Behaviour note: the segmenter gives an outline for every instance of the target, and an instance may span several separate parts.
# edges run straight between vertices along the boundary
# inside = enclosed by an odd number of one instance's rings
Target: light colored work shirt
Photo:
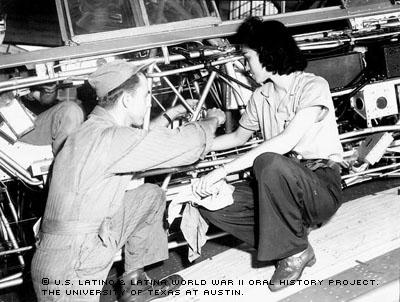
[[[339,137],[334,111],[334,107],[329,88],[328,82],[323,78],[310,73],[300,72],[296,72],[295,77],[287,95],[280,100],[272,81],[264,84],[254,92],[239,122],[240,126],[246,129],[254,131],[261,130],[263,136],[265,140],[270,139],[284,131],[297,112],[305,108],[315,106],[321,106],[324,110],[324,114],[321,120],[314,123],[304,136],[300,140],[292,150],[294,152],[304,159],[330,159],[337,162],[342,161],[342,148]]]
[[[38,115],[34,123],[35,124],[35,128],[20,138],[20,141],[30,144],[37,145],[51,145],[52,147],[53,154],[56,155],[62,147],[68,135],[78,128],[83,123],[85,116],[83,109],[74,101],[62,101],[43,112]]]
[[[170,129],[162,127],[148,131],[130,127],[124,127],[117,125],[110,114],[104,109],[97,106],[87,120],[73,133],[68,137],[63,148],[55,159],[49,193],[44,218],[49,220],[64,221],[97,222],[112,216],[120,206],[127,186],[132,176],[125,173],[157,168],[163,168],[194,163],[200,157],[208,152],[214,134],[197,123],[190,123],[177,129]]]

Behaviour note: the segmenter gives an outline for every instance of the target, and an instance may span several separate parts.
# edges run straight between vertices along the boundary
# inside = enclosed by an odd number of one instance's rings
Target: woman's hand
[[[215,108],[210,108],[212,109],[208,109],[206,113],[206,118],[216,118],[217,122],[218,122],[218,126],[220,126],[225,123],[226,119],[226,115],[225,114],[221,109]]]
[[[200,178],[193,188],[193,191],[201,197],[205,197],[214,194],[216,189],[215,184],[219,181],[225,178],[226,178],[227,174],[225,169],[223,166],[212,171],[206,175]]]

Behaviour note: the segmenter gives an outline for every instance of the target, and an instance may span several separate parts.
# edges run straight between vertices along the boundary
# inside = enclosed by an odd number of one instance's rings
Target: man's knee
[[[165,204],[165,199],[166,199],[164,190],[163,190],[157,185],[149,183],[146,183],[137,188],[145,195],[148,202],[156,206],[164,207],[165,209],[166,202]]]
[[[84,112],[82,108],[75,102],[71,101],[66,101],[62,102],[55,106],[60,106],[59,110],[62,112],[61,116],[67,121],[78,126],[83,123],[84,119]]]
[[[253,167],[257,180],[266,176],[275,176],[275,177],[285,171],[287,166],[285,157],[279,154],[270,152],[267,152],[260,155],[255,159]]]

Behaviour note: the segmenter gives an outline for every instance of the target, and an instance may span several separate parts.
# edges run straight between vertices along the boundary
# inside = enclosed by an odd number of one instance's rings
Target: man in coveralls
[[[327,80],[303,71],[307,63],[287,28],[278,21],[263,21],[254,17],[246,20],[239,28],[235,39],[243,46],[243,52],[253,78],[261,85],[253,94],[235,132],[217,137],[213,142],[211,150],[223,150],[244,144],[255,131],[261,131],[265,141],[256,147],[227,164],[202,177],[195,189],[199,195],[204,196],[212,193],[214,183],[226,177],[227,174],[252,167],[255,174],[257,197],[255,197],[249,183],[237,184],[234,194],[234,204],[218,211],[213,212],[202,209],[202,214],[207,220],[258,249],[257,258],[261,261],[275,261],[276,269],[269,284],[270,290],[275,291],[283,288],[300,277],[305,267],[315,264],[315,254],[307,239],[309,227],[326,222],[336,211],[342,203],[340,168],[338,163],[342,161],[342,151],[335,119],[333,104]]]
[[[62,147],[68,135],[81,125],[83,123],[85,116],[81,107],[75,101],[67,101],[57,102],[56,98],[57,94],[57,90],[56,85],[47,85],[42,87],[42,90],[36,95],[40,106],[47,109],[39,113],[34,121],[34,129],[33,129],[19,138],[19,141],[29,144],[36,145],[51,145],[54,157]],[[0,106],[3,106],[15,98],[14,94],[11,92],[0,93]]]
[[[148,278],[142,269],[147,265],[166,259],[168,255],[167,236],[162,223],[166,204],[164,192],[156,185],[146,183],[132,190],[126,191],[132,172],[193,163],[209,151],[216,128],[225,121],[225,114],[216,108],[208,110],[206,119],[173,129],[165,127],[174,119],[186,113],[185,108],[181,105],[170,108],[166,113],[153,120],[148,131],[140,128],[143,124],[146,111],[151,106],[146,78],[138,68],[125,61],[118,60],[100,67],[88,79],[98,94],[99,102],[87,120],[69,136],[55,160],[48,198],[41,228],[40,237],[32,263],[32,277],[35,290],[39,301],[98,301],[105,280],[118,250],[125,246],[125,272],[122,279],[125,291],[121,301],[146,301],[166,295],[178,286],[171,283],[181,278],[176,275],[164,279],[162,284],[146,286],[142,281]],[[154,289],[159,289],[156,297]]]

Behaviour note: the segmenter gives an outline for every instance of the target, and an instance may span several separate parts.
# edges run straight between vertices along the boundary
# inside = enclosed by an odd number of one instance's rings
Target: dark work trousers
[[[265,153],[256,158],[253,168],[256,178],[256,185],[252,187],[251,182],[242,182],[235,184],[235,190],[233,194],[234,204],[217,211],[211,211],[201,208],[201,213],[207,221],[258,249],[258,261],[271,261],[285,258],[305,250],[308,245],[308,228],[327,221],[337,210],[342,202],[341,182],[339,166],[323,167],[312,170],[304,166],[300,161],[273,153]]]

